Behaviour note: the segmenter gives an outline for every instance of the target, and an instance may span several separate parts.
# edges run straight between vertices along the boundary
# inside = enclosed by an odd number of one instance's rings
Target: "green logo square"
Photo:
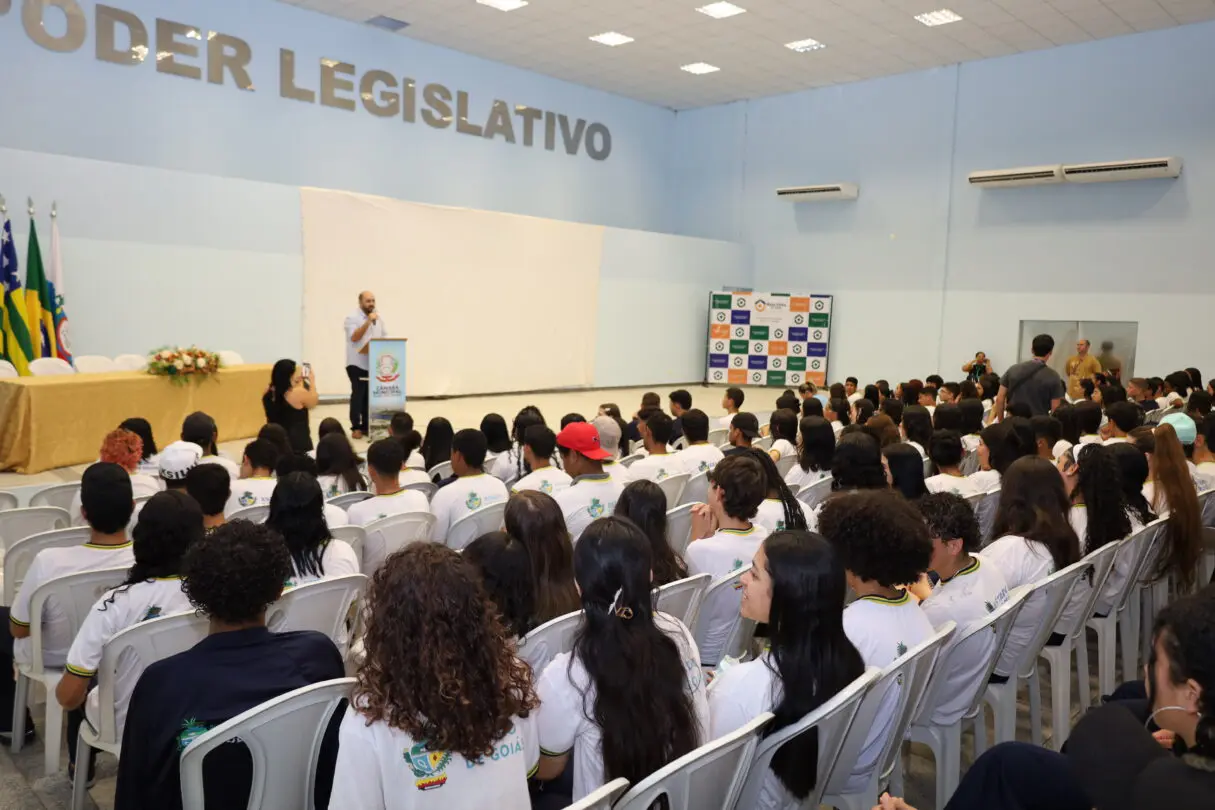
[[[773,371],[769,370],[767,373],[767,380],[766,384],[769,386],[784,386],[786,383],[786,373],[783,371]]]
[[[829,326],[830,314],[822,313],[811,313],[809,316],[809,327],[820,327],[825,328]]]
[[[749,342],[746,340],[730,340],[729,353],[732,354],[748,354],[749,350]]]
[[[787,367],[789,371],[806,371],[806,357],[791,357],[793,356],[787,358]]]
[[[764,326],[752,325],[750,328],[750,339],[755,340],[769,340],[769,326]]]
[[[732,296],[728,294],[713,294],[711,297],[711,309],[731,309]]]

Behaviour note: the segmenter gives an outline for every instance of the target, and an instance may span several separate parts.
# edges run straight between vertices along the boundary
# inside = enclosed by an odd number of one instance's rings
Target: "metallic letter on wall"
[[[516,106],[516,114],[523,119],[523,145],[529,147],[533,146],[534,140],[534,124],[543,117],[543,111],[536,108],[524,106]]]
[[[147,58],[149,41],[147,28],[137,16],[127,11],[99,4],[96,8],[96,59],[117,64],[130,65],[142,63]],[[117,37],[116,28],[119,25],[126,27],[128,46],[120,50],[116,45]]]
[[[315,92],[310,90],[297,87],[295,83],[295,55],[293,51],[286,49],[280,49],[280,93],[281,97],[315,104]]]
[[[480,125],[473,124],[468,121],[468,93],[464,91],[458,91],[457,96],[457,113],[456,117],[457,131],[463,134],[473,135],[479,137],[483,136],[483,131]]]
[[[351,92],[356,88],[353,82],[345,77],[353,77],[355,73],[355,66],[351,64],[328,59],[321,59],[321,92],[320,101],[322,105],[352,111],[357,108],[354,99],[337,96],[338,91]]]
[[[500,133],[508,143],[515,143],[515,137],[511,115],[506,102],[499,100],[495,100],[485,127],[484,137],[491,139]]]
[[[22,11],[23,24],[27,34],[35,43],[46,49],[57,52],[74,52],[82,46],[86,36],[87,26],[85,16],[76,0],[24,0]],[[61,9],[66,18],[67,25],[65,33],[61,37],[55,38],[47,31],[44,22],[47,7],[55,7]]]
[[[156,24],[157,70],[163,73],[198,80],[202,79],[202,69],[196,65],[189,65],[178,61],[178,57],[198,58],[200,49],[198,45],[188,41],[182,41],[177,38],[201,40],[201,35],[198,30],[187,25],[158,18]]]
[[[422,110],[422,116],[425,123],[434,128],[443,129],[449,127],[451,123],[451,108],[450,103],[452,96],[450,90],[441,84],[432,83],[425,86],[423,90],[423,99],[428,108]]]
[[[370,113],[379,117],[395,117],[400,111],[400,95],[396,92],[397,82],[396,77],[387,72],[379,70],[372,70],[364,74],[360,83],[360,94],[364,108]],[[376,86],[379,82],[387,86],[380,97],[381,101],[377,101]]]
[[[585,141],[587,154],[594,160],[603,161],[611,155],[612,143],[610,131],[606,126],[600,123],[593,123],[587,128]]]
[[[212,31],[208,33],[207,60],[208,82],[220,85],[224,83],[224,69],[231,71],[236,86],[242,90],[253,90],[254,86],[247,69],[252,57],[252,52],[248,43],[239,38]]]

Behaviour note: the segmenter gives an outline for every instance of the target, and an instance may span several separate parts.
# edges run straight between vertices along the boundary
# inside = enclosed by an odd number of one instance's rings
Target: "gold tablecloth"
[[[270,380],[270,365],[244,365],[221,370],[213,377],[180,386],[142,372],[125,372],[0,379],[0,468],[27,474],[95,461],[104,436],[127,418],[139,416],[150,421],[157,444],[162,447],[179,438],[182,421],[191,412],[204,411],[216,419],[220,442],[255,436],[265,422],[261,398]]]

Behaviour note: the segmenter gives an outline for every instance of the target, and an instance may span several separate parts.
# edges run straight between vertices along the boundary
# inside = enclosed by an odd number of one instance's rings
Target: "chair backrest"
[[[65,375],[75,374],[76,370],[69,364],[65,361],[59,358],[39,358],[29,362],[29,371],[32,376],[42,376]]]
[[[20,375],[14,366],[9,362],[5,360],[0,360],[0,379],[18,378]]]
[[[708,495],[708,472],[704,471],[691,476],[686,485],[678,505],[682,505],[698,503],[706,503]]]
[[[1030,601],[1042,602],[1044,606],[1039,625],[1035,628],[1034,635],[1026,646],[1015,666],[1015,673],[1023,677],[1028,677],[1030,673],[1037,665],[1037,659],[1046,642],[1054,631],[1060,617],[1067,606],[1075,587],[1083,575],[1090,567],[1090,563],[1082,559],[1034,584],[1031,592],[1027,597],[1027,606]]]
[[[660,797],[667,796],[667,810],[730,810],[734,806],[742,787],[762,730],[774,718],[770,712],[765,712],[745,726],[704,745],[672,762],[634,786],[615,804],[615,810],[648,810]]]
[[[818,729],[818,753],[815,788],[798,806],[810,808],[818,808],[830,773],[836,762],[845,738],[865,695],[882,673],[879,667],[868,667],[863,674],[817,709],[807,714],[799,721],[771,734],[759,742],[736,807],[742,810],[758,806],[762,788],[771,771],[771,763],[777,752],[785,743],[813,729]]]
[[[268,517],[270,509],[269,505],[254,505],[235,510],[228,518],[229,522],[236,520],[245,520],[254,523],[265,523]]]
[[[429,482],[416,482],[405,485],[402,489],[407,490],[420,492],[425,495],[428,501],[432,500],[438,489],[437,485]]]
[[[878,720],[878,716],[891,689],[898,689],[894,703],[893,720],[890,724],[873,772],[869,777],[870,784],[883,783],[895,767],[902,743],[914,713],[920,702],[942,648],[956,629],[954,621],[948,621],[935,630],[932,636],[910,649],[883,668],[877,679],[862,700],[853,723],[845,737],[838,756],[824,789],[824,794],[828,796],[844,793],[865,743]]]
[[[121,584],[128,573],[128,568],[108,568],[76,573],[50,579],[37,587],[31,596],[30,607],[30,659],[32,672],[40,674],[43,670],[43,646],[41,617],[47,600],[53,599],[68,622],[66,637],[75,638],[84,620],[100,596],[106,591]]]
[[[742,575],[751,569],[752,565],[748,564],[715,580],[706,590],[697,613],[689,627],[698,643],[707,637],[708,629],[708,620],[703,610],[704,606],[712,603],[723,595],[740,589],[740,580]],[[745,618],[735,609],[729,634],[721,651],[722,657],[729,656],[741,659],[747,651],[754,636],[757,622]]]
[[[70,515],[67,509],[54,506],[21,508],[6,508],[0,515],[0,541],[5,549],[10,549],[19,541],[36,534],[46,532],[55,529],[68,527],[70,523]],[[3,493],[7,496],[17,497],[11,493]]]
[[[754,440],[751,445],[752,447],[766,451],[770,450],[773,442],[773,436],[766,436]]]
[[[997,487],[983,493],[982,497],[973,505],[980,528],[980,534],[984,544],[990,541],[996,513],[998,508],[1001,489]]]
[[[1126,585],[1111,610],[1122,611],[1136,592],[1139,584],[1154,563],[1167,528],[1168,516],[1156,519],[1125,540],[1123,549],[1129,557],[1130,567]]]
[[[679,473],[663,479],[657,483],[666,496],[667,508],[669,510],[673,509],[680,504],[683,493],[689,483],[691,476],[687,473]]]
[[[506,500],[479,508],[454,522],[448,530],[446,541],[446,545],[455,550],[461,550],[483,534],[500,530],[503,525]]]
[[[776,467],[782,479],[785,477],[797,462],[797,457],[793,455],[785,456],[776,461]]]
[[[73,361],[77,373],[108,373],[122,370],[112,359],[102,356],[98,356],[81,355],[73,357]]]
[[[450,460],[438,463],[427,471],[428,476],[433,480],[437,477],[439,481],[445,480],[453,475],[453,471]]]
[[[353,549],[361,566],[363,554],[363,547],[366,537],[365,529],[361,526],[349,525],[334,527],[329,528],[331,538],[345,542]]]
[[[238,352],[231,350],[222,350],[218,353],[220,358],[221,366],[226,367],[237,366],[246,364],[243,358]]]
[[[538,678],[546,666],[558,655],[572,650],[574,637],[582,620],[582,611],[576,611],[553,619],[532,630],[519,642],[518,656],[532,667],[534,675]]]
[[[144,356],[132,354],[123,354],[115,357],[113,362],[119,370],[130,371],[141,371],[147,368],[147,360]]]
[[[808,510],[812,510],[821,504],[832,492],[833,479],[829,476],[807,486],[803,485],[795,497],[804,504]]]
[[[3,564],[3,604],[12,605],[16,598],[17,593],[33,560],[40,551],[47,548],[65,548],[80,545],[88,541],[91,532],[88,527],[74,527],[41,532],[17,539],[5,549]],[[0,514],[0,525],[6,515],[10,513]],[[57,509],[53,507],[43,507],[43,509]],[[29,510],[12,510],[18,512],[24,512]],[[66,520],[61,522],[66,526]]]
[[[143,621],[120,631],[105,642],[97,672],[98,683],[99,737],[103,744],[117,745],[121,743],[121,732],[116,723],[116,687],[121,663],[132,667],[130,683],[134,683],[150,664],[188,650],[208,636],[210,621],[193,610]]]
[[[644,457],[641,453],[633,453],[625,456],[618,461],[624,467],[629,467],[634,463]]]
[[[1129,538],[1109,543],[1084,556],[1081,561],[1086,562],[1091,566],[1090,587],[1087,591],[1076,615],[1076,627],[1055,628],[1057,632],[1065,633],[1077,639],[1083,639],[1087,621],[1092,615],[1106,583],[1121,547],[1126,544]]]
[[[717,428],[709,431],[707,438],[708,444],[719,447],[728,442],[729,432],[729,428]]]
[[[962,474],[967,476],[979,471],[980,467],[980,462],[977,452],[971,451],[966,451],[963,456],[959,465],[959,470]]]
[[[203,762],[207,754],[238,737],[248,749],[252,760],[252,784],[247,810],[311,810],[314,806],[314,793],[320,749],[332,716],[343,700],[348,699],[354,678],[342,678],[319,683],[290,692],[251,709],[197,737],[180,755],[180,773],[183,810],[204,810],[206,804],[203,774]]]
[[[1211,489],[1200,493],[1198,497],[1204,527],[1215,527],[1215,489]]]
[[[74,496],[82,489],[80,481],[49,486],[37,492],[31,496],[29,503],[30,507],[47,506],[53,506],[66,510],[70,510]]]
[[[326,503],[336,506],[346,511],[352,505],[373,497],[372,493],[364,491],[355,491],[337,495],[327,499]]]
[[[684,449],[688,446],[687,437],[682,435],[670,444],[672,449],[677,452],[680,450]]]
[[[692,513],[695,503],[686,503],[667,512],[667,523],[666,536],[669,545],[676,555],[682,557],[685,553],[690,541],[692,518]]]
[[[15,493],[0,490],[0,511],[10,510],[18,508],[20,502],[18,497]]]
[[[616,799],[628,789],[629,781],[623,777],[615,780],[601,787],[577,802],[568,806],[565,810],[612,810],[612,806]]]
[[[266,622],[270,630],[277,632],[312,630],[325,634],[341,649],[346,640],[345,624],[351,605],[361,594],[366,587],[368,578],[360,573],[316,581],[288,589],[268,608]]]
[[[431,541],[436,520],[434,515],[428,512],[407,512],[378,519],[363,526],[365,537],[363,544],[362,573],[371,576],[387,557],[414,542]]]
[[[660,587],[655,592],[655,610],[673,616],[690,627],[695,617],[705,593],[712,581],[712,576],[706,572],[679,580]]]

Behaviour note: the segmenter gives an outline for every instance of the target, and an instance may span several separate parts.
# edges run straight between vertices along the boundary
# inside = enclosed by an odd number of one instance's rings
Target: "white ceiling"
[[[398,34],[663,106],[682,109],[770,95],[1214,19],[1215,0],[733,0],[748,12],[716,20],[694,10],[710,0],[534,0],[519,10],[503,12],[471,0],[281,0],[290,4],[361,22],[383,14],[411,24]],[[930,28],[913,19],[914,15],[945,7],[963,16],[963,21]],[[609,48],[587,38],[608,31],[624,33],[636,41]],[[825,49],[799,54],[784,47],[784,43],[808,38],[826,43]],[[681,65],[703,61],[722,68],[719,72],[697,76],[679,70]]]

